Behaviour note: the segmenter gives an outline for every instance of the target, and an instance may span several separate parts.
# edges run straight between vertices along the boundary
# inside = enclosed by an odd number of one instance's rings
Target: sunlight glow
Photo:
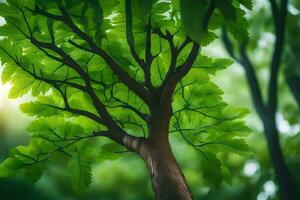
[[[5,19],[2,17],[0,17],[0,25],[6,24],[5,23]]]
[[[297,125],[290,125],[288,121],[284,119],[284,117],[281,113],[277,113],[276,115],[276,119],[278,126],[279,132],[285,135],[289,136],[293,136],[297,134],[298,132],[299,134],[300,129],[300,125],[296,124]]]
[[[258,194],[257,199],[258,200],[262,200],[273,199],[275,196],[277,189],[275,184],[274,181],[270,180],[266,182],[265,182],[263,186],[263,191]]]
[[[6,85],[1,85],[0,83],[0,111],[4,109],[7,99],[8,92],[10,87],[7,83]],[[1,69],[0,71],[1,73]]]
[[[274,182],[270,180],[266,182],[265,181],[264,187],[263,185],[264,191],[267,195],[271,197],[275,195],[276,190],[276,186]]]
[[[264,192],[260,192],[257,197],[257,200],[267,200],[268,198],[267,194]]]
[[[262,36],[258,42],[258,44],[261,48],[265,48],[268,47],[275,42],[275,35],[272,33],[268,32],[264,32],[263,34],[262,32]]]
[[[243,171],[244,175],[248,177],[250,177],[254,175],[260,168],[260,167],[257,161],[253,160],[248,160],[244,166]]]
[[[289,4],[288,8],[289,12],[293,15],[299,15],[300,13],[300,12],[294,5],[290,4]]]
[[[268,7],[269,6],[269,2],[266,0],[255,0],[255,2],[253,4],[253,10],[258,10],[264,7]]]

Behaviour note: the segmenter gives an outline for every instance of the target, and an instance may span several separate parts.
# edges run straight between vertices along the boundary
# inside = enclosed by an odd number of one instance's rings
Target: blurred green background
[[[243,70],[237,63],[229,68],[217,74],[215,81],[224,91],[224,98],[230,104],[245,107],[252,111],[246,118],[247,124],[253,131],[247,140],[252,152],[244,155],[224,154],[222,159],[229,167],[229,174],[232,179],[231,184],[223,182],[218,188],[203,178],[203,174],[200,173],[200,157],[185,144],[177,145],[177,139],[171,136],[172,146],[178,161],[182,167],[195,199],[220,200],[249,200],[265,200],[278,199],[278,190],[273,171],[270,163],[262,130],[262,126],[252,106]],[[27,181],[20,178],[8,179],[0,179],[0,199],[25,200],[52,200],[56,199],[67,200],[141,200],[154,199],[146,167],[142,161],[135,155],[131,153],[124,153],[120,158],[117,154],[113,160],[103,162],[93,167],[93,180],[89,189],[83,194],[77,195],[72,192],[69,181],[64,172],[64,166],[52,165],[36,185],[32,185]],[[281,140],[281,144],[289,166],[296,182],[296,188],[300,188],[300,174],[299,170],[300,162],[300,120],[299,109],[282,77],[280,77],[280,104],[277,119]],[[259,80],[264,90],[269,77],[267,66],[274,41],[274,35],[267,25],[271,15],[268,1],[263,0],[256,0],[252,11],[247,15],[250,20],[250,37],[254,38],[250,55],[257,66],[262,66],[256,69]],[[21,144],[27,144],[28,138],[26,127],[32,119],[22,114],[17,105],[31,98],[28,96],[18,100],[11,100],[7,98],[10,85],[0,85],[0,161],[8,156],[9,148]],[[283,68],[289,67],[292,56],[300,58],[300,53],[291,50],[295,43],[300,43],[300,35],[287,34],[286,47],[283,63]],[[287,32],[300,29],[299,15],[299,3],[293,0],[289,6],[289,14]],[[204,49],[207,55],[222,57],[227,57],[221,41],[217,40],[209,46]]]

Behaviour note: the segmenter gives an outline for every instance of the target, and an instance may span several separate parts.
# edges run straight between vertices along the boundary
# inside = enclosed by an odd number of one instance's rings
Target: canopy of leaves
[[[60,157],[69,162],[67,171],[70,175],[71,183],[75,191],[82,192],[90,183],[91,163],[113,158],[112,152],[120,150],[120,145],[113,143],[104,145],[103,141],[94,139],[99,136],[113,137],[107,134],[112,124],[123,132],[132,136],[149,137],[148,117],[152,114],[146,96],[150,93],[155,93],[165,86],[170,74],[182,71],[186,65],[194,46],[206,46],[217,37],[214,31],[226,23],[234,37],[239,40],[247,39],[247,25],[241,5],[250,9],[252,3],[244,0],[206,1],[174,0],[170,1],[142,0],[123,1],[115,0],[51,0],[47,1],[37,0],[11,0],[0,4],[0,15],[5,18],[6,24],[0,27],[0,56],[3,66],[2,83],[10,82],[12,86],[9,97],[18,98],[30,93],[34,100],[20,106],[24,113],[37,118],[27,129],[32,135],[30,145],[17,147],[11,151],[11,156],[0,165],[0,177],[22,173],[34,182],[39,179],[48,163],[57,161]],[[172,116],[169,132],[183,137],[184,141],[203,156],[203,171],[208,174],[214,174],[213,183],[219,184],[226,175],[226,170],[218,156],[220,152],[229,151],[240,153],[248,150],[244,140],[248,130],[241,118],[247,113],[245,110],[228,107],[221,97],[222,92],[209,78],[217,72],[231,65],[231,60],[211,58],[197,52],[190,72],[180,79],[172,95]]]

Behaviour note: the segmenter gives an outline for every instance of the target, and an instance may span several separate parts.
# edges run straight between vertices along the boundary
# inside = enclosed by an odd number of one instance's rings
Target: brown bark
[[[152,183],[152,187],[155,194],[157,200],[192,200],[192,195],[189,189],[184,176],[176,160],[175,159],[168,141],[162,141],[154,143],[148,140],[139,145],[139,153],[144,160],[147,166]]]

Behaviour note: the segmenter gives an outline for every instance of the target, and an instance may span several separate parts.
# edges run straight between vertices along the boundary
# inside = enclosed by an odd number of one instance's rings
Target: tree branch
[[[94,121],[104,125],[103,122],[100,117],[92,113],[88,112],[84,110],[76,109],[69,106],[65,106],[64,108],[49,104],[47,104],[39,103],[39,104],[47,106],[52,108],[55,109],[63,111],[70,112],[70,113],[82,116],[84,116]]]
[[[49,18],[51,18],[62,22],[66,25],[77,35],[86,42],[90,46],[90,50],[84,49],[80,49],[82,50],[86,50],[90,52],[92,52],[103,58],[104,60],[112,70],[115,74],[126,86],[140,97],[147,105],[151,105],[153,103],[152,100],[152,96],[151,92],[146,89],[139,83],[134,79],[131,77],[124,71],[122,69],[119,65],[111,56],[98,46],[97,45],[87,34],[82,31],[74,24],[69,15],[64,8],[60,6],[59,8],[62,12],[62,16],[54,15],[36,6],[36,8],[33,12]]]
[[[177,84],[189,71],[192,67],[192,66],[198,55],[200,49],[200,45],[195,42],[193,42],[193,45],[190,53],[188,57],[184,63],[184,64],[179,67],[175,72],[174,75],[175,83]]]
[[[275,113],[277,108],[278,90],[278,76],[280,68],[282,53],[283,53],[284,45],[285,30],[287,11],[288,0],[281,0],[281,4],[280,11],[277,18],[274,19],[275,25],[276,38],[275,47],[273,54],[273,55],[270,68],[271,68],[271,76],[269,81],[268,96],[268,108],[271,113]]]
[[[211,16],[212,16],[215,9],[217,5],[217,0],[211,0],[211,1],[209,5],[208,9],[204,17],[203,24],[203,30],[206,31],[208,30],[208,27]]]
[[[100,100],[93,89],[90,82],[89,77],[75,60],[69,55],[63,51],[63,50],[52,43],[41,42],[37,40],[34,38],[30,38],[31,42],[35,45],[40,47],[43,48],[49,49],[55,52],[61,56],[64,63],[65,64],[75,70],[80,76],[84,81],[86,85],[85,90],[89,95],[90,96],[95,107],[98,112],[98,114],[102,117],[104,122],[110,129],[114,129],[118,128],[117,124],[114,121],[106,109],[104,105]]]
[[[179,81],[188,73],[192,66],[195,60],[196,59],[200,49],[200,45],[194,41],[192,49],[186,61],[175,73],[176,84]],[[202,24],[203,22],[203,29],[204,31],[208,31],[208,28],[209,22],[214,11],[215,10],[217,1],[216,0],[212,0],[209,5],[207,12],[206,11]]]
[[[129,46],[131,53],[137,63],[143,68],[145,68],[145,64],[144,60],[141,59],[137,53],[135,49],[135,43],[133,31],[132,22],[131,0],[125,0],[125,5],[126,23],[126,34],[127,42]]]
[[[69,139],[53,140],[46,138],[42,136],[34,136],[32,137],[37,137],[47,141],[55,144],[57,142],[66,141],[64,142],[70,141],[70,142],[62,146],[59,146],[51,151],[47,152],[41,152],[36,155],[36,158],[29,155],[26,155],[20,152],[17,153],[31,160],[33,162],[29,163],[23,163],[23,167],[35,165],[46,161],[50,159],[51,155],[56,152],[59,151],[69,156],[72,156],[63,149],[65,149],[70,146],[73,145],[82,140],[91,138],[96,137],[105,136],[109,135],[107,131],[98,131],[100,132],[95,132],[90,135],[86,136],[73,138]],[[43,155],[43,158],[41,159],[38,158],[41,156]],[[49,156],[44,156],[47,155]]]
[[[177,48],[177,52],[180,53],[191,41],[192,40],[188,37],[186,37],[186,38],[182,44]]]
[[[193,41],[192,47],[188,56],[184,63],[176,69],[177,56],[179,55],[178,49],[174,46],[173,39],[173,35],[168,32],[165,36],[158,28],[153,31],[161,37],[161,38],[166,39],[169,43],[171,54],[171,64],[168,71],[166,76],[160,88],[161,92],[158,104],[159,104],[161,110],[158,111],[156,110],[153,111],[155,118],[163,119],[164,123],[158,123],[154,124],[154,128],[152,129],[157,129],[159,127],[166,132],[168,132],[170,120],[172,115],[172,97],[174,93],[177,83],[181,81],[190,70],[192,67],[199,53],[200,47],[197,41]],[[211,0],[209,7],[202,23],[204,31],[207,31],[208,27],[209,21],[212,15],[216,5],[216,0]],[[162,133],[150,133],[150,138],[155,138],[159,137],[159,139],[166,139],[168,136],[168,134],[165,134],[163,130]],[[186,45],[190,42],[188,37],[179,48],[180,51],[183,50]]]
[[[224,27],[222,31],[222,38],[225,48],[230,56],[244,68],[249,88],[254,106],[257,111],[259,116],[264,120],[265,119],[267,114],[267,110],[262,97],[261,90],[255,71],[254,67],[247,54],[247,43],[242,44],[239,49],[239,51],[241,58],[240,57],[239,59],[237,55],[235,55],[232,43],[230,40],[226,31],[226,27]]]
[[[232,58],[238,62],[239,62],[239,60],[235,54],[234,51],[232,43],[229,38],[228,35],[226,27],[224,27],[226,26],[222,27],[222,40],[225,48],[228,53]]]
[[[146,60],[144,72],[145,78],[145,83],[146,87],[150,89],[152,91],[154,91],[154,88],[151,81],[151,65],[153,61],[154,58],[151,52],[152,46],[152,38],[151,40],[152,34],[151,22],[151,18],[150,16],[148,24],[146,28],[147,30],[146,35],[146,39],[145,56],[145,60]]]
[[[252,97],[253,103],[260,117],[264,120],[267,116],[267,112],[265,104],[264,104],[261,92],[261,89],[258,82],[257,77],[255,73],[254,67],[251,62],[247,54],[246,49],[246,44],[243,44],[240,48],[241,61],[237,61],[243,66],[246,73],[246,75],[250,91]]]
[[[120,127],[118,125],[114,120],[107,110],[104,104],[99,99],[91,85],[89,77],[76,61],[61,48],[54,44],[54,37],[51,43],[43,42],[37,40],[33,35],[30,27],[28,23],[25,15],[23,15],[24,19],[26,22],[28,29],[30,33],[30,36],[23,35],[27,38],[36,46],[40,49],[48,49],[55,52],[61,57],[60,61],[64,64],[75,70],[85,82],[85,91],[90,97],[92,101],[94,106],[101,117],[101,122],[97,119],[99,123],[105,124],[109,130],[111,134],[109,137],[119,143],[121,143],[125,137],[134,138],[128,134]],[[89,39],[89,37],[79,30],[73,23],[65,11],[64,8],[60,7],[61,12],[65,15],[63,19],[54,15],[54,19],[58,19],[64,22],[70,26],[75,33],[83,33],[83,37],[88,37],[85,39]],[[65,108],[60,108],[62,110],[69,110],[74,111],[69,105],[66,97],[60,89],[59,87],[54,85],[62,95],[65,103]],[[85,111],[80,111],[79,114],[84,115],[89,114]],[[53,15],[46,12],[48,17]],[[94,116],[89,116],[95,119]],[[37,6],[36,9],[40,10]],[[122,145],[125,145],[124,141]],[[92,44],[97,46],[94,43]]]
[[[271,7],[273,17],[275,21],[276,24],[278,22],[276,22],[278,18],[278,11],[279,13],[278,6],[276,0],[269,0]]]
[[[160,90],[164,90],[162,89],[165,88],[170,79],[171,76],[174,72],[176,68],[177,62],[178,52],[174,44],[173,39],[173,35],[170,34],[172,33],[167,32],[167,34],[165,35],[162,33],[160,29],[155,29],[155,33],[156,33],[162,38],[168,41],[169,46],[171,55],[170,54],[171,58],[170,65],[168,70],[162,83],[160,87]]]
[[[136,114],[142,119],[146,122],[148,121],[149,115],[145,113],[143,113],[138,109],[131,105],[125,102],[118,98],[113,95],[113,88],[111,91],[111,95],[114,100],[120,103],[121,103],[121,105],[115,106],[106,106],[109,107],[120,107],[131,110],[132,111]]]

